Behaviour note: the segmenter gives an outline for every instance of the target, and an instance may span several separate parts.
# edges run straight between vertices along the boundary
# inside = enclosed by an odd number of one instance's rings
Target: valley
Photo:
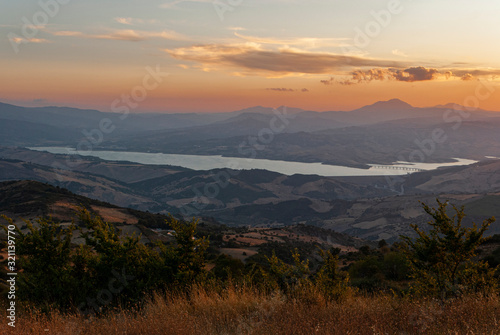
[[[376,103],[350,112],[315,112],[283,107],[275,109],[260,106],[224,114],[131,114],[122,124],[116,114],[63,108],[25,108],[4,104],[0,105],[0,126],[7,130],[0,139],[0,181],[17,180],[33,180],[65,188],[77,194],[116,205],[153,213],[182,215],[186,217],[210,217],[231,227],[277,227],[303,224],[329,229],[368,240],[396,241],[401,234],[412,234],[410,224],[425,224],[425,216],[419,201],[432,204],[437,197],[471,209],[466,224],[481,221],[497,212],[496,205],[500,195],[500,161],[484,157],[500,155],[496,113],[480,110],[465,112],[463,107],[456,105],[416,108],[396,99]],[[252,149],[254,158],[299,162],[337,164],[367,170],[370,164],[386,165],[401,161],[448,164],[456,157],[479,160],[471,165],[442,167],[437,169],[395,176],[388,170],[377,176],[322,177],[311,172],[283,174],[262,169],[236,170],[225,168],[190,169],[171,165],[149,165],[124,161],[110,161],[88,156],[57,154],[29,150],[18,145],[45,146],[69,146],[93,151],[103,150],[175,153],[186,155],[222,155],[226,157],[244,157]],[[115,120],[116,129],[107,135],[95,127],[104,119]],[[15,128],[35,124],[33,131],[20,131]],[[497,223],[490,228],[489,234],[500,233]],[[271,129],[273,124],[275,131],[264,136],[262,130]],[[45,138],[34,128],[46,133]]]

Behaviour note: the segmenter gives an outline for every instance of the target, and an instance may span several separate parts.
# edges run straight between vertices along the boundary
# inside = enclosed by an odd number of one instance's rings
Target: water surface
[[[227,168],[239,170],[262,169],[276,172],[287,175],[300,174],[315,174],[321,176],[365,176],[402,175],[419,171],[420,170],[431,170],[446,166],[467,165],[477,162],[473,160],[463,159],[456,158],[457,162],[447,163],[418,163],[410,164],[402,162],[387,166],[377,165],[373,166],[368,169],[363,169],[318,163],[309,163],[275,160],[242,158],[215,156],[151,153],[116,151],[94,151],[83,153],[79,153],[74,148],[60,147],[34,147],[28,149],[39,151],[44,151],[55,154],[79,154],[83,156],[91,156],[110,161],[126,161],[150,165],[168,165],[179,166],[195,170],[208,170],[222,168]]]

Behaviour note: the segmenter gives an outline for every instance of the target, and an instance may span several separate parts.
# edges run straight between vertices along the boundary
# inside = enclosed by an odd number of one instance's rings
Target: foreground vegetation
[[[403,237],[402,242],[389,247],[382,240],[376,250],[366,246],[342,261],[350,263],[342,268],[339,264],[339,249],[318,250],[315,264],[301,256],[297,249],[280,258],[274,250],[247,264],[222,254],[215,259],[210,270],[206,266],[209,238],[196,236],[197,221],[182,222],[172,217],[166,222],[172,229],[175,242],[143,245],[136,236],[121,237],[116,228],[83,208],[72,226],[64,226],[42,217],[35,225],[27,221],[28,233],[17,229],[16,250],[19,257],[20,272],[16,282],[19,302],[16,327],[8,327],[12,333],[37,334],[46,332],[64,334],[375,334],[497,334],[500,326],[499,269],[495,252],[487,259],[478,259],[477,250],[486,240],[483,235],[495,218],[485,220],[480,227],[464,228],[461,222],[465,215],[463,208],[452,207],[453,216],[448,216],[447,203],[438,202],[437,208],[423,207],[432,219],[427,230],[413,225],[417,238]],[[72,240],[74,230],[79,230],[85,240],[85,244],[73,245]]]
[[[147,302],[139,312],[121,309],[112,312],[104,318],[85,317],[80,314],[62,314],[55,312],[48,315],[29,312],[21,314],[15,329],[7,330],[1,334],[130,334],[207,334],[401,334],[498,334],[500,323],[500,300],[498,296],[487,297],[470,295],[442,302],[438,300],[425,298],[408,300],[386,295],[367,296],[363,295],[348,296],[340,302],[328,302],[317,292],[306,300],[291,299],[280,293],[265,294],[255,290],[230,287],[222,292],[208,291],[204,289],[194,289],[189,296],[183,295],[157,295]],[[11,328],[1,324],[0,329]]]

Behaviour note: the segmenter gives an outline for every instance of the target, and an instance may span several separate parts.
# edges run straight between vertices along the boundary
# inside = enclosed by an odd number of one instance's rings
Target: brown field
[[[234,258],[239,259],[242,261],[251,256],[257,254],[256,250],[240,248],[219,248],[220,252],[224,254],[228,255]],[[243,252],[247,253],[245,254],[247,255],[243,255]]]
[[[115,208],[110,208],[99,206],[92,206],[92,209],[96,211],[102,217],[104,221],[109,222],[120,222],[120,223],[124,222],[127,224],[137,224],[139,219],[127,213],[125,213],[123,209]]]
[[[0,334],[69,334],[73,335],[96,334],[112,335],[117,334],[177,334],[181,335],[244,334],[299,334],[361,334],[500,334],[500,300],[498,296],[488,298],[484,297],[472,296],[443,303],[439,301],[428,299],[411,301],[386,295],[373,297],[359,296],[350,296],[341,302],[328,303],[319,295],[312,292],[302,299],[287,298],[278,293],[267,295],[248,289],[237,290],[229,288],[222,293],[198,289],[188,298],[179,295],[156,296],[139,312],[132,312],[121,310],[102,318],[87,318],[77,315],[61,315],[55,312],[48,316],[38,315],[33,312],[20,312],[17,316],[16,328],[8,327],[4,308],[2,308]]]
[[[286,239],[305,242],[323,244],[321,243],[326,243],[333,247],[339,247],[343,252],[357,251],[357,248],[326,241],[316,236],[312,236],[295,232],[289,228],[252,228],[249,232],[242,234],[229,233],[224,235],[223,240],[226,242],[234,238],[237,243],[241,243],[243,245],[247,245],[251,247],[258,246],[270,241],[284,243]]]
[[[75,214],[78,210],[78,206],[76,204],[66,201],[59,200],[54,203],[50,206],[50,215],[53,217],[63,221],[71,221]]]

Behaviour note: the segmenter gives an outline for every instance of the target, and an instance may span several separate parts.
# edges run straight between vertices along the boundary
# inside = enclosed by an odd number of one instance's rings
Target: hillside
[[[38,217],[51,217],[64,225],[71,222],[77,214],[79,208],[84,208],[101,216],[104,220],[113,224],[125,233],[132,234],[144,234],[142,241],[146,243],[163,238],[158,229],[166,230],[170,228],[164,224],[168,216],[125,208],[72,193],[66,189],[34,181],[24,180],[16,181],[0,182],[0,215],[5,215],[14,219],[17,224],[24,226],[23,219],[32,220]],[[301,225],[277,228],[232,228],[222,225],[211,218],[201,218],[200,233],[210,235],[214,240],[214,246],[222,248],[221,252],[227,252],[224,248],[228,247],[232,250],[244,249],[249,252],[249,256],[254,254],[258,251],[258,247],[271,241],[284,243],[296,240],[308,244],[327,245],[340,248],[345,251],[352,251],[365,244],[374,245],[369,242],[329,230]]]
[[[387,179],[383,177],[323,177],[312,175],[299,175],[287,176],[272,172],[256,170],[246,171],[234,171],[230,180],[213,178],[231,170],[194,171],[173,166],[144,165],[126,162],[109,162],[87,157],[69,168],[66,161],[71,157],[15,148],[1,148],[0,153],[0,170],[0,180],[15,180],[19,179],[36,180],[68,189],[75,193],[124,207],[164,214],[171,213],[183,214],[188,218],[195,216],[212,217],[224,224],[231,226],[258,226],[262,227],[301,224],[313,225],[371,240],[397,240],[400,234],[412,234],[410,224],[422,224],[427,221],[419,201],[432,204],[436,197],[447,199],[471,209],[466,223],[479,222],[497,213],[496,201],[500,166],[497,160],[491,160],[468,166],[446,168]],[[218,188],[216,196],[204,195],[206,185]],[[497,222],[490,229],[488,234],[500,233],[500,226]]]

